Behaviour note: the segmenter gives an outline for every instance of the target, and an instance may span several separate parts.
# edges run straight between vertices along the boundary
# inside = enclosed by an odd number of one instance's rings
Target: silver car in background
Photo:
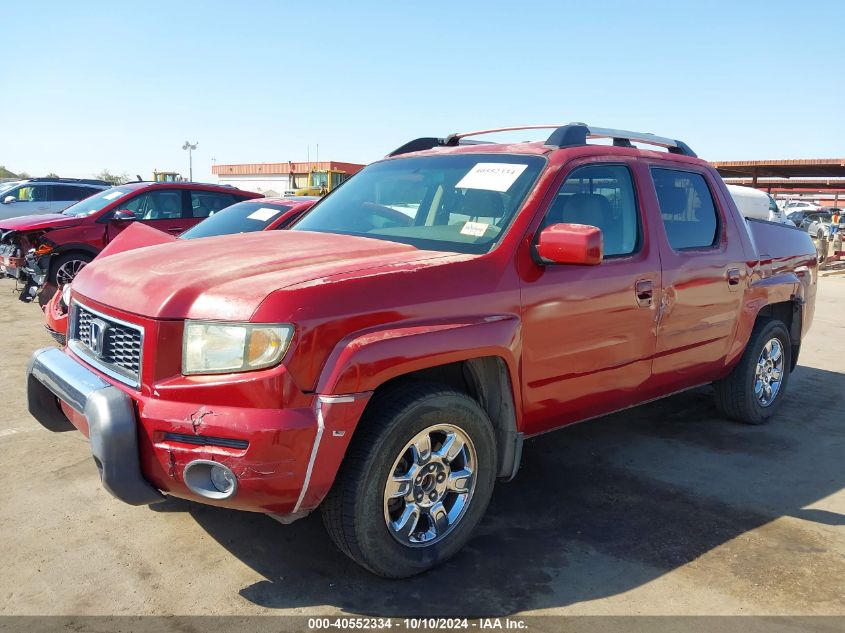
[[[800,227],[806,229],[812,238],[831,240],[834,235],[841,230],[842,218],[842,211],[838,209],[832,208],[820,213],[812,213],[807,215],[801,223]],[[835,215],[838,221],[836,223],[832,222]]]
[[[81,200],[112,186],[107,181],[91,179],[50,178],[31,178],[23,180],[8,182],[0,184],[0,220],[21,216],[38,214],[57,213]]]

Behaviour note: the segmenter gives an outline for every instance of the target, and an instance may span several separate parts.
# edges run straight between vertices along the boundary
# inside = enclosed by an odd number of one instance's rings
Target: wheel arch
[[[498,460],[496,477],[509,481],[515,477],[521,461],[523,434],[519,431],[518,412],[513,384],[505,360],[500,356],[484,356],[440,365],[435,365],[394,377],[376,388],[374,395],[402,383],[421,382],[442,384],[468,395],[483,409],[491,421],[496,439]]]
[[[498,477],[511,480],[518,470],[522,449],[521,416],[521,396],[519,390],[517,354],[520,321],[515,317],[471,319],[458,323],[404,326],[388,330],[355,335],[342,342],[332,354],[318,383],[317,393],[321,395],[337,395],[367,392],[376,393],[400,382],[425,381],[443,384],[470,395],[484,410],[493,424],[498,448]]]
[[[78,252],[95,257],[99,254],[99,250],[85,243],[71,243],[56,247],[51,253],[55,256],[59,256],[74,252]]]
[[[69,254],[79,253],[88,257],[92,260],[99,254],[98,250],[84,243],[72,244],[62,245],[54,249],[50,254],[50,259],[47,266],[48,279],[53,279],[55,274],[55,264],[57,260]]]
[[[757,313],[755,323],[764,318],[772,319],[780,321],[785,325],[790,335],[791,353],[790,372],[796,367],[801,344],[801,339],[803,328],[803,301],[797,297],[764,305]]]
[[[796,366],[802,339],[812,321],[815,291],[814,274],[807,266],[800,266],[794,270],[775,273],[765,273],[751,284],[745,297],[732,346],[727,356],[723,374],[727,374],[739,361],[750,339],[754,325],[762,318],[772,318],[780,320],[785,324],[790,335],[792,352],[791,371]]]

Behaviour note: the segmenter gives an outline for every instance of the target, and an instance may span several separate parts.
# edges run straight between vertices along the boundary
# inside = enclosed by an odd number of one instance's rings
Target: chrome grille
[[[80,353],[93,365],[109,375],[132,386],[138,386],[141,368],[143,336],[143,329],[139,326],[129,324],[97,312],[73,301],[70,345],[75,352]]]

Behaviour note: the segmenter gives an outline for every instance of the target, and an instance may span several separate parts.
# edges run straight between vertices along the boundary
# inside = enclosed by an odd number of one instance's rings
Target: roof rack
[[[446,138],[428,137],[421,137],[408,142],[388,154],[387,157],[391,157],[403,154],[431,149],[436,147],[466,145],[472,145],[491,144],[487,141],[463,141],[447,142],[454,134]]]
[[[554,147],[569,147],[585,145],[588,138],[612,138],[614,146],[627,147],[632,147],[632,142],[636,142],[664,147],[671,153],[694,157],[698,156],[684,141],[657,136],[652,134],[605,128],[591,127],[583,123],[571,123],[557,128],[546,141],[546,145]]]
[[[687,144],[681,141],[652,134],[605,128],[591,127],[583,123],[571,123],[566,125],[537,125],[517,126],[451,134],[444,138],[424,137],[412,140],[390,153],[388,157],[440,147],[448,147],[484,143],[480,141],[467,141],[466,137],[509,131],[544,129],[554,129],[544,144],[549,147],[560,148],[586,146],[588,138],[611,138],[615,147],[633,147],[632,142],[636,142],[664,147],[671,153],[693,157],[697,156]]]

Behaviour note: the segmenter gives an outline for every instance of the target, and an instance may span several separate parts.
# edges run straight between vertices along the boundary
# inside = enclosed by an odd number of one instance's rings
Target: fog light
[[[234,487],[236,485],[233,473],[227,468],[223,468],[216,465],[211,467],[210,474],[211,481],[215,488],[222,493],[229,493]]]
[[[220,463],[208,460],[194,460],[185,467],[183,474],[184,482],[189,489],[196,494],[207,498],[220,500],[232,497],[237,492],[237,479],[231,469]]]

